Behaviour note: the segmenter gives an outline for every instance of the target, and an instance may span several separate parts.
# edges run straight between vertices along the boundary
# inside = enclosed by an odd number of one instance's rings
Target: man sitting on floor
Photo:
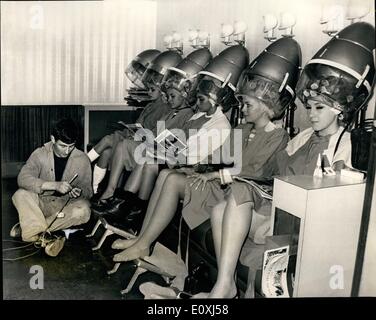
[[[51,134],[51,141],[36,149],[31,155],[19,173],[17,180],[19,188],[12,197],[13,203],[18,212],[20,222],[11,229],[11,236],[22,236],[23,241],[33,242],[45,248],[46,255],[56,256],[64,246],[65,238],[51,233],[55,231],[86,223],[90,217],[90,207],[88,199],[92,197],[92,176],[90,160],[85,153],[75,148],[78,135],[78,127],[72,119],[62,119],[56,125]]]

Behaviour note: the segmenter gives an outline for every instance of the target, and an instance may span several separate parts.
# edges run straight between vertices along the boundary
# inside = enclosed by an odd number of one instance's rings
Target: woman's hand
[[[210,173],[205,173],[201,174],[195,173],[189,176],[191,178],[193,178],[193,182],[190,185],[190,187],[195,189],[196,191],[200,186],[203,191],[208,181],[210,181],[221,178],[220,177],[219,174],[219,172],[208,172]]]

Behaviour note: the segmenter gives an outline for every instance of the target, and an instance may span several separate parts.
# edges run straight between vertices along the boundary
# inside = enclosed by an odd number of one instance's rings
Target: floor
[[[106,271],[113,268],[112,256],[117,252],[109,247],[116,236],[109,236],[99,251],[90,250],[97,242],[103,231],[98,230],[94,238],[88,239],[84,236],[92,227],[95,221],[90,221],[83,230],[70,235],[63,249],[57,257],[49,257],[41,250],[29,257],[16,261],[3,261],[3,300],[19,299],[36,300],[100,300],[143,299],[143,295],[138,290],[139,284],[146,281],[153,281],[161,285],[165,284],[164,280],[154,273],[146,272],[139,277],[131,292],[121,296],[120,291],[125,288],[134,272],[135,267],[131,262],[122,264],[117,272],[108,276]],[[15,258],[34,253],[36,249],[32,246],[15,250],[4,251],[4,249],[14,248],[25,244],[13,242],[9,235],[9,230],[18,220],[17,213],[11,201],[11,195],[17,190],[16,179],[2,179],[2,222],[3,258]],[[33,266],[41,266],[43,270],[43,279],[35,280],[36,275],[41,273],[35,273]],[[31,289],[33,283],[42,283],[43,289]]]

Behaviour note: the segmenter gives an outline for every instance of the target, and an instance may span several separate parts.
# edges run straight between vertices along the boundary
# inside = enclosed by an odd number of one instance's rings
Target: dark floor
[[[104,243],[101,249],[93,252],[91,248],[96,244],[103,231],[99,230],[94,238],[88,240],[84,235],[93,226],[93,221],[90,221],[83,231],[79,231],[71,235],[60,254],[55,258],[47,256],[42,249],[34,255],[18,261],[3,261],[3,299],[7,300],[11,299],[74,300],[109,300],[132,299],[143,299],[143,295],[138,290],[139,284],[146,281],[153,281],[163,286],[164,280],[158,275],[148,272],[141,275],[129,294],[121,296],[120,291],[126,287],[135,269],[132,263],[123,263],[115,274],[108,276],[106,271],[113,268],[112,256],[116,252],[109,247],[116,236],[110,236]],[[18,221],[18,215],[11,201],[11,195],[17,190],[16,179],[2,179],[2,224],[3,258],[14,258],[34,253],[36,248],[31,247],[10,251],[4,251],[4,249],[17,247],[23,243],[13,242],[9,235],[10,228]],[[30,282],[34,274],[30,272],[30,268],[35,265],[43,267],[44,281],[44,289],[31,289]]]

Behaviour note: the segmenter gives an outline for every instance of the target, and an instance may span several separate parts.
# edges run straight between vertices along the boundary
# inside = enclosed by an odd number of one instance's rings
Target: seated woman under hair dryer
[[[278,152],[270,164],[275,174],[286,175],[314,175],[319,170],[322,174],[321,161],[318,167],[318,160],[325,157],[327,165],[331,170],[338,170],[345,166],[351,166],[351,145],[349,132],[345,133],[337,148],[336,146],[343,129],[338,121],[345,119],[342,115],[352,113],[363,104],[371,93],[370,84],[374,78],[375,70],[371,52],[375,47],[374,42],[368,41],[368,35],[374,35],[374,29],[371,25],[363,23],[356,23],[346,28],[322,48],[318,52],[306,65],[296,87],[297,95],[306,108],[311,127],[302,132],[289,142],[285,150]],[[237,291],[235,277],[236,266],[243,243],[248,233],[252,218],[249,208],[243,211],[231,204],[239,195],[239,191],[233,188],[228,197],[227,204],[221,203],[214,207],[211,214],[211,219],[218,263],[218,275],[216,283],[210,293],[202,293],[194,296],[198,298],[208,297],[213,298],[230,298],[235,296]],[[253,296],[254,280],[255,272],[248,282],[248,296]],[[351,59],[355,54],[359,59]],[[261,266],[262,257],[259,258]]]
[[[193,110],[190,106],[197,101],[195,95],[191,93],[191,89],[196,86],[196,81],[192,79],[197,73],[203,69],[212,58],[210,51],[205,48],[201,48],[192,52],[176,66],[167,68],[164,72],[164,76],[158,79],[161,88],[167,98],[171,111],[163,115],[159,120],[159,124],[163,123],[166,129],[181,128],[185,126],[191,118],[193,114]],[[112,164],[112,169],[108,185],[101,197],[102,201],[95,209],[100,214],[107,212],[112,214],[122,210],[125,207],[129,207],[131,202],[135,197],[138,190],[141,177],[139,173],[139,165],[135,158],[136,148],[142,143],[139,141],[124,141],[118,145],[114,153]],[[123,192],[118,192],[115,198],[113,196],[122,172],[124,168],[132,173],[127,181]],[[155,82],[153,79],[158,74],[155,68],[146,72],[143,79],[146,83]],[[152,132],[155,138],[160,133],[156,123]],[[154,183],[149,179],[152,188]]]
[[[153,48],[142,52],[133,59],[125,71],[126,75],[137,87],[142,88],[146,87],[151,101],[144,109],[141,113],[136,122],[142,125],[144,128],[152,130],[154,129],[158,120],[171,110],[164,98],[161,90],[157,83],[143,83],[142,78],[148,67],[159,57],[158,61],[164,58],[168,62],[167,66],[175,66],[181,59],[180,54],[167,52],[161,53]],[[123,140],[132,137],[127,129],[122,130],[118,130],[111,134],[104,137],[88,152],[88,156],[91,162],[98,159],[93,171],[93,186],[94,194],[98,193],[98,186],[105,176],[115,149],[118,143]]]
[[[135,241],[123,240],[119,240],[114,243],[112,247],[116,249],[130,248],[114,256],[114,261],[126,261],[145,256],[149,253],[151,243],[156,239],[172,219],[176,211],[179,200],[184,198],[185,188],[187,180],[187,174],[194,173],[194,168],[190,167],[185,167],[177,170],[171,169],[164,169],[159,175],[148,205],[145,219],[139,236]],[[224,116],[221,110],[221,102],[228,101],[229,95],[233,95],[233,89],[237,82],[242,71],[249,61],[247,50],[241,46],[235,46],[225,50],[212,61],[200,74],[197,96],[198,96],[198,106],[201,111],[206,110],[207,114],[212,113],[216,115],[219,111],[223,118]],[[189,164],[197,164],[202,160],[206,160],[209,155],[204,149],[205,156],[202,154],[190,153],[189,142],[188,144],[187,159]],[[220,134],[225,133],[225,140],[230,132],[230,126],[228,122],[227,127],[213,125],[212,129],[216,130]],[[211,137],[209,132],[202,143],[207,145]],[[146,165],[146,170],[151,166]],[[202,140],[198,140],[199,145]]]

